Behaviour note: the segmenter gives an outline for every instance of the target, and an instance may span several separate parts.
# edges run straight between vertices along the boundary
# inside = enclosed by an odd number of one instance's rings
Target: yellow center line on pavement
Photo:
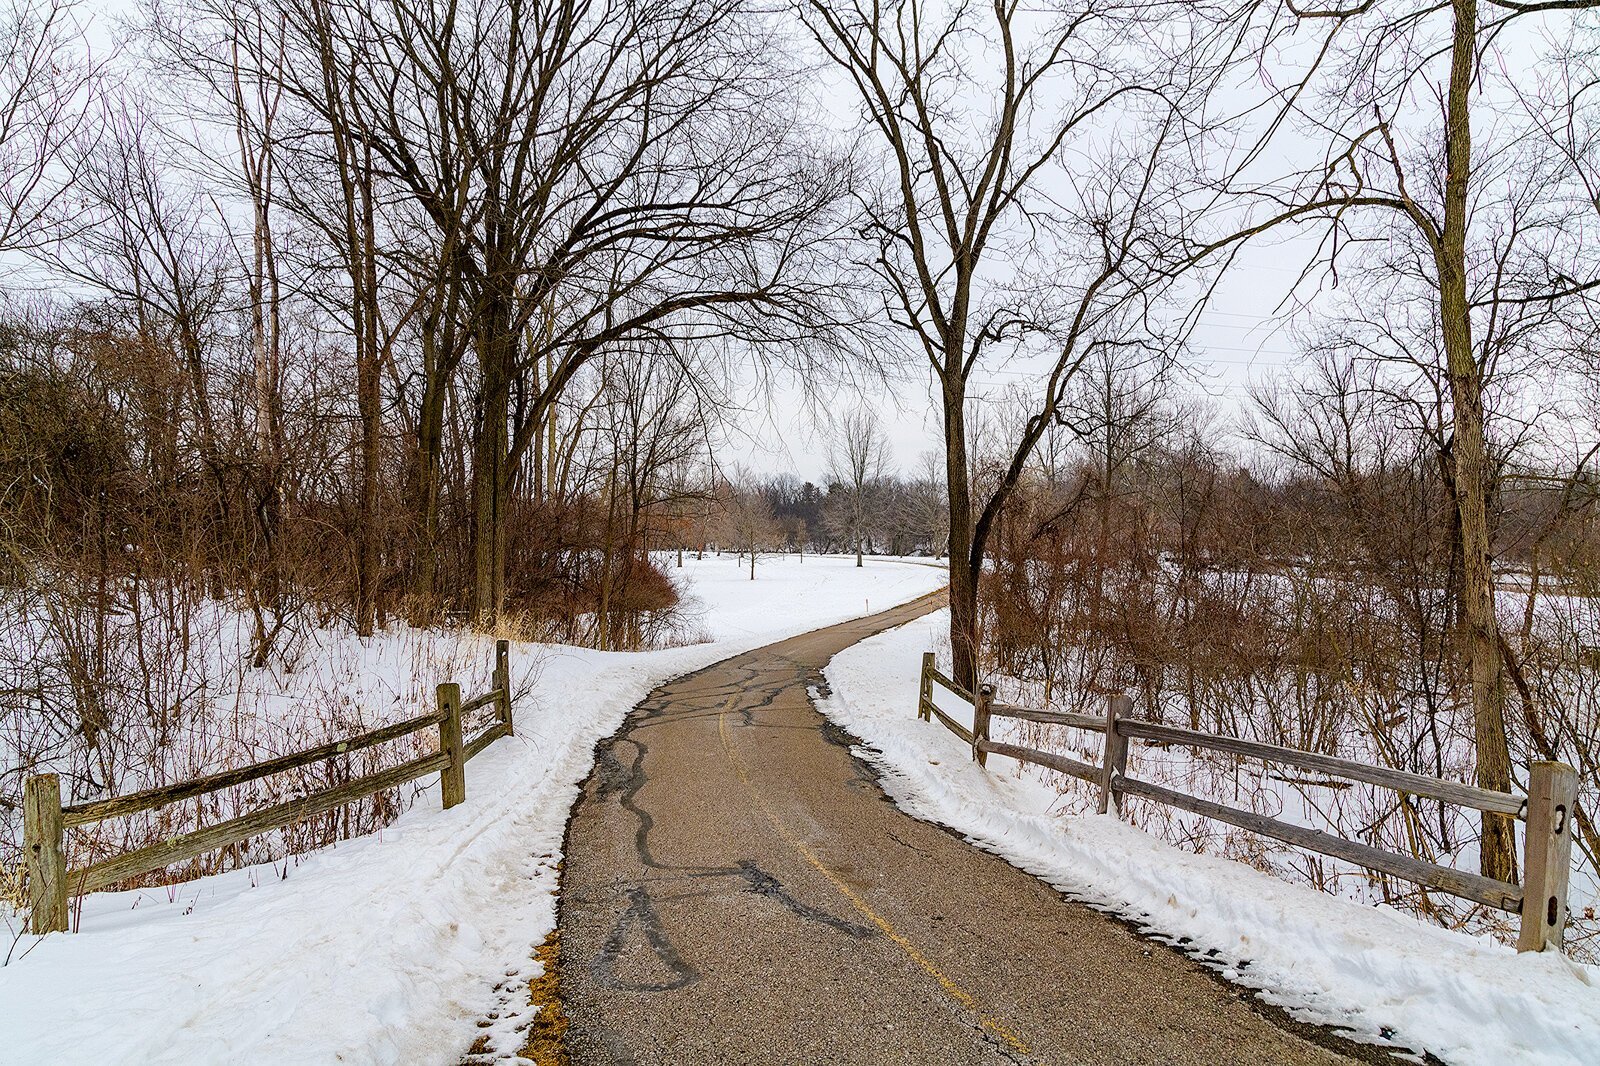
[[[1018,1036],[993,1015],[983,1009],[977,1000],[936,967],[925,955],[887,920],[878,914],[836,874],[823,864],[813,851],[780,821],[762,792],[754,783],[744,762],[733,749],[727,723],[727,713],[739,696],[729,698],[719,713],[719,732],[724,750],[742,782],[750,792],[777,833],[838,890],[858,912],[870,921],[898,946],[924,971],[933,978],[947,995],[977,1016],[981,1026],[1021,1055],[1029,1055],[1029,1048]]]

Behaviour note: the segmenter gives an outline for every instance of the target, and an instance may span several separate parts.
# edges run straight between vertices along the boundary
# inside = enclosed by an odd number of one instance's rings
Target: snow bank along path
[[[943,585],[940,569],[912,562],[823,558],[762,558],[754,583],[731,556],[688,562],[684,571],[712,643],[648,653],[604,653],[568,647],[513,645],[513,683],[532,685],[532,695],[515,706],[517,736],[498,742],[469,764],[466,803],[441,812],[436,779],[392,828],[290,863],[241,870],[165,889],[99,894],[85,901],[81,933],[19,938],[0,974],[0,1063],[217,1063],[250,1059],[299,1063],[457,1063],[479,1037],[497,1054],[516,1051],[528,980],[539,975],[531,954],[553,927],[563,828],[599,740],[618,729],[630,708],[663,681],[777,639],[908,601]]]
[[[1069,817],[1052,812],[1058,795],[1012,759],[990,755],[988,773],[971,762],[969,749],[940,725],[915,718],[920,656],[948,629],[948,612],[940,612],[848,648],[824,670],[832,694],[817,701],[820,710],[868,745],[858,752],[881,769],[883,787],[904,811],[948,827],[1076,898],[1124,915],[1164,940],[1187,938],[1186,948],[1237,981],[1304,1020],[1348,1028],[1369,1040],[1427,1051],[1456,1066],[1593,1066],[1600,1061],[1600,968],[1576,964],[1555,953],[1521,954],[1496,942],[1431,926],[1390,908],[1365,906],[1273,878],[1236,861],[1183,852],[1109,816]]]

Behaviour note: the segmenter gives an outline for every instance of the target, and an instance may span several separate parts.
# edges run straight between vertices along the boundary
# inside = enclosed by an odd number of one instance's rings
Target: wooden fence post
[[[1132,716],[1132,699],[1125,694],[1110,694],[1107,703],[1106,726],[1101,788],[1098,805],[1098,813],[1105,814],[1111,811],[1114,801],[1116,817],[1121,817],[1121,799],[1112,786],[1114,777],[1125,774],[1128,750],[1128,738],[1117,730],[1118,719]]]
[[[29,881],[30,907],[28,930],[37,935],[68,930],[67,885],[63,841],[63,823],[59,777],[53,773],[28,776],[24,784],[24,840]]]
[[[995,689],[992,684],[983,684],[978,687],[977,697],[974,706],[973,741],[974,758],[981,767],[986,767],[987,752],[981,747],[981,743],[989,739],[991,708]]]
[[[461,723],[461,696],[459,683],[442,683],[437,688],[437,706],[443,716],[439,724],[440,751],[448,758],[448,764],[441,772],[442,807],[448,810],[465,800],[465,765]]]
[[[497,706],[499,720],[507,736],[513,735],[513,724],[509,668],[509,641],[502,639],[496,642],[496,662],[494,672],[494,686],[500,693]]]
[[[1571,813],[1577,796],[1578,776],[1574,769],[1560,762],[1538,761],[1530,766],[1524,849],[1524,893],[1517,951],[1542,951],[1549,948],[1560,949],[1567,917],[1567,895],[1572,843]]]
[[[917,716],[924,721],[931,721],[931,715],[926,705],[932,700],[932,682],[931,673],[936,667],[934,653],[930,651],[924,653],[922,657],[922,665],[919,686],[919,697],[917,709]]]

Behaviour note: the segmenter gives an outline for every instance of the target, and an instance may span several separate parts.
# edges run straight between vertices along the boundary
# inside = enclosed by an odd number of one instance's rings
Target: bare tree
[[[863,547],[870,515],[870,493],[887,472],[888,445],[876,414],[865,406],[857,406],[842,418],[831,439],[828,478],[843,491],[845,527],[855,552],[857,568],[863,566]]]
[[[1309,42],[1312,59],[1272,96],[1261,138],[1234,158],[1215,201],[1235,210],[1240,203],[1259,205],[1260,214],[1212,246],[1213,250],[1290,223],[1325,222],[1330,263],[1362,255],[1364,264],[1404,276],[1429,299],[1437,323],[1450,408],[1449,456],[1461,557],[1464,654],[1470,678],[1479,786],[1506,791],[1513,782],[1505,716],[1504,650],[1495,604],[1492,513],[1493,475],[1484,392],[1497,364],[1529,336],[1530,319],[1600,286],[1564,206],[1582,180],[1549,165],[1550,154],[1531,148],[1546,132],[1539,121],[1513,122],[1506,106],[1520,96],[1518,72],[1538,69],[1536,56],[1510,54],[1525,37],[1513,28],[1522,20],[1600,6],[1595,0],[1451,0],[1447,3],[1366,0],[1307,9],[1290,2],[1258,4],[1272,48],[1296,38]],[[1321,146],[1318,162],[1290,178],[1261,183],[1252,177],[1269,144],[1293,131]],[[1489,815],[1481,848],[1482,873],[1505,881],[1516,877],[1512,820]],[[1494,112],[1497,127],[1485,142],[1474,142],[1474,118]],[[1568,93],[1588,91],[1569,82]]]
[[[609,452],[604,494],[607,507],[599,602],[600,646],[622,648],[636,644],[633,635],[616,633],[611,613],[612,603],[627,590],[635,573],[647,564],[647,552],[655,545],[666,510],[695,496],[691,481],[671,477],[709,454],[717,419],[712,395],[702,391],[711,375],[691,354],[657,350],[611,353],[600,365],[605,396],[598,435]]]
[[[741,554],[748,554],[750,580],[755,581],[757,557],[763,551],[770,549],[782,539],[782,531],[776,519],[769,499],[749,473],[736,468],[723,493],[722,518],[729,542]]]
[[[208,349],[225,312],[227,250],[217,228],[218,219],[195,186],[173,163],[169,147],[142,101],[132,93],[104,111],[84,149],[73,211],[56,221],[56,264],[65,274],[102,292],[132,319],[138,337],[170,349],[185,374],[183,402],[204,476],[211,488],[207,509],[211,530],[204,567],[215,591],[219,590],[235,561],[229,538],[237,529],[237,503],[230,484],[234,469]]]
[[[91,104],[97,99],[102,68],[89,51],[83,29],[71,0],[10,0],[0,11],[0,251],[36,248],[61,215],[54,210],[77,181],[85,155],[80,142],[90,131]]]
[[[908,485],[905,495],[908,523],[927,543],[929,552],[937,558],[947,552],[949,512],[946,496],[942,457],[938,451],[929,449],[921,454],[914,476]]]
[[[607,350],[653,336],[670,324],[681,334],[705,338],[736,334],[763,347],[821,335],[814,281],[803,268],[817,253],[812,224],[836,196],[841,183],[772,112],[794,84],[759,9],[743,0],[704,0],[668,7],[574,1],[478,3],[443,10],[399,0],[343,5],[285,0],[262,14],[289,26],[292,70],[304,71],[290,89],[328,128],[350,124],[356,159],[414,207],[417,221],[432,230],[440,284],[458,293],[440,301],[469,340],[476,371],[472,467],[474,608],[481,621],[495,617],[503,600],[507,519],[512,485],[549,424],[549,411],[580,370]],[[342,94],[324,92],[322,78],[341,77]]]
[[[973,686],[978,668],[977,596],[987,538],[1039,438],[1060,419],[1069,383],[1088,353],[1099,346],[1169,347],[1156,306],[1169,289],[1170,275],[1149,265],[1163,259],[1187,224],[1166,161],[1182,142],[1194,140],[1213,57],[1230,55],[1231,46],[1190,21],[1196,5],[1087,3],[1070,10],[1037,12],[1005,0],[974,5],[917,1],[841,4],[815,0],[800,5],[802,18],[828,58],[849,77],[862,110],[862,127],[881,152],[878,184],[861,189],[862,231],[872,245],[866,266],[876,278],[888,316],[931,370],[943,423],[949,518],[951,637],[956,680]],[[979,491],[968,459],[971,386],[1006,355],[1032,355],[1034,388],[1020,429],[1001,456],[996,477]],[[1173,54],[1160,54],[1150,30],[1158,24],[1183,43]],[[1077,147],[1096,164],[1065,166],[1068,150]],[[1149,47],[1124,48],[1131,38]],[[1053,259],[1035,272],[1028,264]]]

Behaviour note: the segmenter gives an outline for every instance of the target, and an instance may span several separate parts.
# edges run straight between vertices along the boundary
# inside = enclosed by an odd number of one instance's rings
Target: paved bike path
[[[849,753],[849,738],[814,711],[807,688],[822,685],[821,669],[840,649],[941,606],[938,594],[886,612],[782,641],[665,684],[635,709],[620,733],[603,744],[569,826],[560,905],[560,991],[568,1021],[565,1044],[574,1064],[819,1063],[1307,1064],[1349,1062],[1329,1035],[1287,1022],[1173,949],[1154,943],[947,832],[897,811],[878,786],[874,771]]]

